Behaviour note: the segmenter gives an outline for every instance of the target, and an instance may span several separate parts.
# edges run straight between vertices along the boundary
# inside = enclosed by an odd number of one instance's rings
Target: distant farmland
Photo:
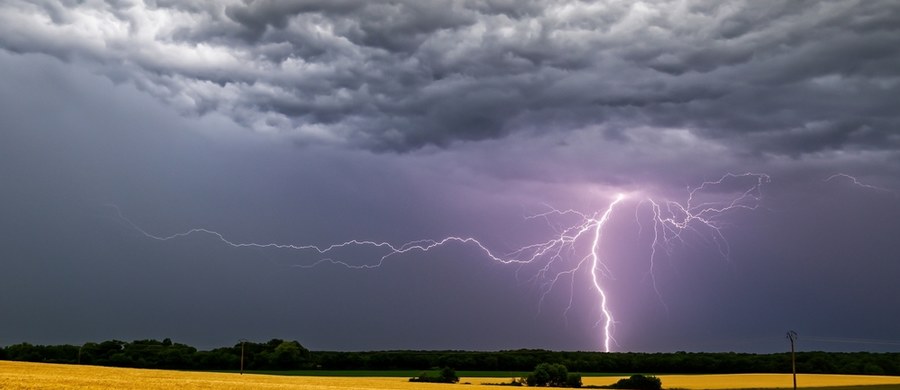
[[[481,388],[510,388],[495,386],[477,386],[413,383],[402,377],[347,377],[337,376],[325,377],[268,375],[156,370],[0,361],[0,388],[5,389],[166,389],[177,388],[181,390],[202,389],[348,389],[401,389],[405,390],[426,389]],[[790,388],[790,374],[736,374],[731,375],[660,375],[665,388],[696,389],[742,389]],[[900,377],[881,376],[800,374],[797,379],[801,388],[812,388],[830,386],[834,389],[842,389],[851,387],[859,390],[872,389],[884,390],[900,388]],[[463,377],[461,382],[470,382],[474,385],[506,381],[510,378]],[[616,381],[618,377],[584,377],[585,385],[606,385]]]

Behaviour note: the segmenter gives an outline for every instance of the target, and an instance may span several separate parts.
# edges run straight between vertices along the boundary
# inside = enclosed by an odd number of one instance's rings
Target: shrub
[[[506,386],[521,387],[526,385],[526,379],[524,378],[517,378],[513,377],[509,382],[493,383],[483,383],[484,385],[499,386]]]
[[[633,375],[627,379],[622,379],[608,387],[615,389],[649,390],[660,390],[662,387],[660,379],[651,375],[646,376],[637,374],[639,375]]]
[[[526,377],[526,383],[530,386],[540,386],[563,387],[567,387],[569,378],[568,370],[564,365],[560,364],[540,363],[542,364],[537,365],[534,371]],[[578,381],[580,386],[580,376],[578,376]]]
[[[443,367],[438,374],[432,374],[423,372],[420,376],[411,378],[408,380],[411,382],[418,382],[441,383],[455,383],[459,382],[459,378],[456,374],[455,370],[449,367]]]

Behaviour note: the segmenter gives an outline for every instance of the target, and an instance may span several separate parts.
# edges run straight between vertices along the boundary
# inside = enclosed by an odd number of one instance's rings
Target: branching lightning
[[[848,174],[842,173],[837,173],[830,176],[823,181],[828,182],[838,179],[842,179],[849,180],[851,184],[864,188],[873,190],[893,195],[895,197],[900,197],[900,192],[889,189],[868,184],[862,182],[856,177]]]
[[[682,204],[671,200],[657,201],[648,197],[642,202],[649,205],[651,211],[653,231],[649,260],[649,274],[654,289],[662,303],[662,297],[655,280],[654,268],[658,251],[663,250],[670,256],[673,241],[684,242],[684,232],[692,232],[699,236],[711,239],[724,260],[730,260],[730,248],[723,232],[724,224],[721,217],[732,211],[741,210],[756,210],[760,205],[762,194],[762,187],[770,181],[768,174],[754,173],[733,174],[729,173],[717,180],[703,182],[699,186],[689,190],[686,202]],[[737,179],[748,179],[752,183],[731,191],[722,188],[727,182]],[[710,194],[718,188],[720,195]]]
[[[562,218],[577,219],[575,223],[564,225],[545,241],[526,245],[504,254],[493,251],[476,238],[464,236],[449,236],[438,240],[426,239],[397,244],[387,242],[355,239],[325,246],[272,243],[238,242],[227,238],[218,232],[204,228],[193,228],[183,232],[167,235],[152,234],[125,217],[119,208],[113,205],[118,217],[131,228],[150,239],[164,241],[187,238],[196,235],[208,235],[228,246],[238,248],[278,249],[303,252],[315,256],[313,261],[295,266],[305,268],[331,265],[354,269],[371,269],[381,267],[388,259],[414,252],[427,252],[446,245],[455,244],[474,247],[485,259],[498,263],[513,265],[535,265],[539,268],[534,277],[541,287],[541,300],[563,280],[569,280],[573,287],[565,314],[572,309],[576,273],[588,272],[598,299],[597,306],[601,316],[596,325],[602,329],[603,351],[610,351],[613,343],[614,317],[603,280],[613,277],[602,255],[604,233],[618,208],[624,207],[633,196],[620,193],[615,195],[605,209],[589,213],[551,208],[546,212],[527,217],[527,219],[544,219],[549,223]],[[725,260],[730,257],[730,249],[724,233],[724,218],[728,213],[739,210],[756,210],[760,205],[763,186],[770,180],[768,175],[757,173],[728,174],[717,180],[704,182],[693,189],[689,188],[685,202],[635,197],[633,215],[642,233],[648,217],[652,229],[649,245],[649,273],[655,292],[662,298],[654,274],[655,263],[661,252],[671,254],[674,242],[686,243],[686,232],[711,242]],[[368,263],[357,263],[338,257],[339,251],[348,248],[364,248],[374,253]]]

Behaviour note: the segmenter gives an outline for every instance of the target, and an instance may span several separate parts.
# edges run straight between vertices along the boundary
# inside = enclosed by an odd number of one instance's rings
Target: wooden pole
[[[795,331],[790,331],[787,333],[787,337],[790,341],[791,345],[792,373],[793,377],[793,386],[794,390],[798,389],[797,388],[796,370],[795,349],[795,341],[798,335]]]
[[[244,369],[244,346],[245,340],[240,340],[241,342],[241,349],[240,368],[240,373],[242,376]]]

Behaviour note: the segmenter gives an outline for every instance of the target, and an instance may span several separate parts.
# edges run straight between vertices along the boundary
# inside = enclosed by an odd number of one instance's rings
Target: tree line
[[[357,352],[309,351],[298,342],[275,339],[264,342],[239,342],[232,346],[201,351],[191,346],[166,340],[150,340],[89,342],[82,345],[36,345],[21,343],[0,348],[0,359],[24,361],[145,368],[205,370],[239,370],[243,348],[243,366],[245,370],[427,370],[437,367],[451,367],[458,370],[497,371],[531,371],[540,363],[562,364],[571,372],[624,373],[644,372],[661,373],[789,373],[791,368],[789,352],[771,354],[682,352],[668,353],[633,353],[565,352],[527,349],[492,352],[450,351],[377,351]],[[900,353],[838,352],[816,352],[797,352],[797,371],[803,373],[900,375]]]
[[[513,350],[494,352],[445,351],[384,351],[362,352],[312,352],[312,357],[319,366],[328,369],[367,369],[376,370],[407,369],[424,369],[430,367],[452,367],[458,370],[495,371],[531,371],[540,363],[557,363],[566,366],[571,372],[620,373],[648,372],[678,374],[713,373],[789,373],[791,369],[790,353],[759,354],[739,353],[691,353],[685,352],[659,353],[562,352],[542,350]],[[810,373],[900,375],[900,353],[875,353],[801,352],[797,354],[797,372]]]
[[[168,338],[161,341],[155,340],[137,340],[130,342],[111,340],[98,343],[90,342],[80,346],[72,345],[34,345],[27,343],[16,344],[0,349],[0,359],[35,362],[78,364],[121,367],[162,369],[234,370],[240,369],[243,354],[243,368],[247,370],[295,370],[311,366],[310,351],[297,342],[275,339],[262,343],[249,342],[239,343],[231,347],[216,348],[208,351],[200,351],[191,346],[173,342]]]

